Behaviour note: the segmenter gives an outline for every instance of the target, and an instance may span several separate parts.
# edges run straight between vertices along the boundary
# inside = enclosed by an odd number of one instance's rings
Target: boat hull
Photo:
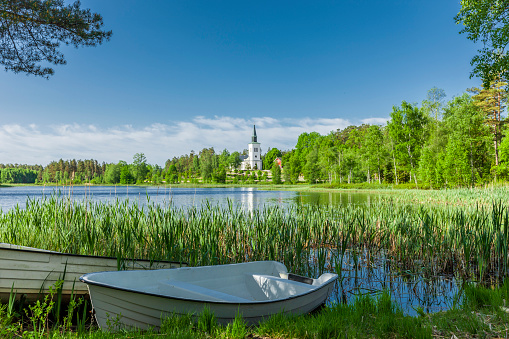
[[[23,294],[28,301],[38,300],[49,291],[49,287],[53,285],[59,280],[63,279],[62,296],[67,300],[73,292],[77,296],[88,294],[87,286],[78,280],[80,276],[87,273],[93,272],[118,270],[118,259],[110,257],[76,255],[38,249],[29,247],[0,243],[0,300],[5,302],[9,297],[12,287],[18,299]],[[175,268],[187,265],[175,262],[140,260],[123,261],[123,268],[130,270]]]
[[[87,282],[96,320],[101,329],[108,331],[115,331],[121,328],[157,329],[161,326],[162,320],[166,317],[174,315],[186,315],[191,314],[194,318],[198,317],[206,306],[214,314],[216,319],[220,324],[232,323],[237,313],[241,314],[244,320],[249,324],[255,324],[262,320],[279,313],[299,315],[308,313],[323,305],[334,287],[337,275],[329,274],[330,278],[327,282],[305,293],[281,299],[261,301],[244,301],[240,302],[230,301],[225,302],[206,300],[195,300],[187,298],[159,295],[137,291],[127,288],[126,289]],[[230,288],[235,291],[235,285]]]

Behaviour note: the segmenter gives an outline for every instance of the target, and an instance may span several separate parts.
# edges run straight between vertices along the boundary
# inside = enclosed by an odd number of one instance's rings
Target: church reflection
[[[251,212],[249,213],[253,213],[254,209],[258,207],[259,203],[259,201],[258,197],[255,193],[255,189],[252,187],[247,187],[242,189],[242,192],[240,200],[242,205],[245,210]]]

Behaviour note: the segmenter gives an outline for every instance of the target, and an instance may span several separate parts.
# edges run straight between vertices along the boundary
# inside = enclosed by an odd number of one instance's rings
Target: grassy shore
[[[401,190],[396,194],[386,195],[378,202],[363,206],[293,206],[286,208],[272,206],[249,212],[231,205],[223,207],[206,204],[199,208],[183,209],[155,205],[141,206],[122,201],[111,204],[54,197],[27,202],[27,209],[14,209],[0,213],[0,239],[6,242],[72,253],[187,261],[193,266],[259,260],[275,260],[283,262],[291,271],[310,276],[317,276],[324,270],[341,274],[344,264],[356,270],[362,265],[368,268],[376,263],[374,259],[382,256],[390,259],[389,270],[402,271],[431,277],[448,274],[465,281],[479,281],[497,286],[509,270],[509,190],[503,186],[486,189],[466,189],[437,191]],[[509,301],[508,286],[500,288],[469,287],[457,299],[462,301],[443,313],[408,317],[381,290],[378,298],[364,296],[349,305],[335,304],[313,315],[294,318],[276,317],[254,328],[246,328],[241,320],[229,327],[212,326],[214,322],[196,323],[185,317],[170,319],[162,330],[166,337],[259,337],[263,338],[396,337],[483,337],[490,338],[505,337],[509,321],[505,302]],[[81,336],[93,338],[144,337],[161,337],[158,333],[121,333],[114,336],[93,329],[89,332],[42,319],[41,305],[18,309],[13,317],[13,308],[4,305],[2,311],[9,316],[0,314],[0,335],[25,336],[39,337],[72,338]],[[324,188],[311,186],[310,190]]]
[[[36,338],[196,338],[507,338],[509,327],[509,310],[506,306],[506,300],[509,300],[509,282],[497,288],[487,288],[476,286],[468,286],[461,296],[457,296],[458,303],[448,311],[431,314],[426,314],[421,311],[419,317],[406,316],[385,291],[377,297],[358,296],[353,304],[335,304],[324,308],[313,314],[302,316],[290,316],[276,315],[253,327],[247,327],[240,315],[233,322],[224,327],[217,324],[213,315],[206,311],[194,319],[190,315],[170,317],[164,320],[159,331],[137,331],[117,330],[113,322],[110,328],[101,330],[88,323],[84,326],[73,321],[73,309],[58,320],[52,315],[54,304],[49,308],[49,301],[22,309],[19,305],[0,304],[0,337],[5,338],[27,337]],[[75,318],[81,318],[80,313],[76,311]],[[115,330],[113,334],[108,331]]]

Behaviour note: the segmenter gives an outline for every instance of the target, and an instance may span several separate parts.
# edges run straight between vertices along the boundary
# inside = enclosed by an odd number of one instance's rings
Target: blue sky
[[[53,159],[96,159],[101,162],[132,161],[133,153],[144,152],[149,163],[163,165],[166,159],[210,147],[216,150],[243,151],[249,141],[255,123],[263,151],[275,146],[283,150],[293,148],[300,133],[316,131],[322,134],[354,124],[369,123],[383,124],[389,117],[393,105],[399,105],[402,100],[418,103],[425,99],[427,91],[434,86],[444,89],[449,99],[480,83],[479,79],[469,79],[470,60],[478,47],[457,32],[462,28],[453,19],[460,7],[459,1],[428,0],[262,1],[228,1],[82,0],[82,6],[103,15],[106,29],[114,30],[111,41],[94,48],[61,48],[69,64],[55,68],[56,74],[49,80],[0,71],[0,163],[24,163],[45,165]]]

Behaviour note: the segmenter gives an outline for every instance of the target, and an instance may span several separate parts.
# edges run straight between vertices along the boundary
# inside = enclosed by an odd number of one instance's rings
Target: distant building
[[[273,161],[276,162],[276,163],[282,170],[282,159],[279,157],[278,157]]]
[[[248,144],[248,154],[247,158],[242,161],[241,166],[241,170],[256,169],[261,170],[262,168],[261,150],[260,145],[257,141],[256,129],[254,125],[253,128],[252,142]]]

